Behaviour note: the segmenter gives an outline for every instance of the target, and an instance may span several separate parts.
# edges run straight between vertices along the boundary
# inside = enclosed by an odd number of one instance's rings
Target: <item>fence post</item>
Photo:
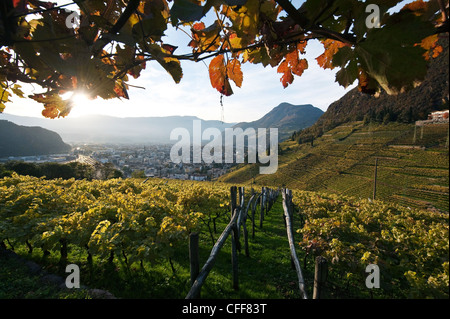
[[[292,190],[288,189],[286,189],[286,198],[288,210],[289,218],[290,218],[291,232],[294,237],[294,232],[293,221],[294,223],[293,217],[293,213]],[[295,263],[293,258],[291,255],[291,268],[295,270]]]
[[[197,233],[191,233],[189,237],[189,250],[190,268],[190,272],[191,286],[193,285],[199,273],[199,234]],[[200,289],[197,294],[194,298],[199,298],[200,296]]]
[[[238,217],[235,223],[232,227],[231,242],[232,250],[231,248],[231,253],[232,273],[233,287],[234,291],[239,289],[238,274],[238,261],[236,236],[238,231],[237,223]],[[235,214],[240,214],[240,210],[236,208],[232,216],[232,219]]]
[[[293,234],[293,227],[291,223],[291,215],[289,211],[291,206],[289,200],[290,202],[289,191],[284,189],[282,193],[283,197],[283,207],[286,224],[286,228],[290,251],[291,253],[291,259],[293,262],[297,273],[299,284],[299,288],[301,295],[303,299],[307,299],[307,295],[305,289],[305,285],[303,276],[299,261],[295,250],[295,246]]]
[[[327,259],[321,256],[317,256],[315,262],[315,269],[314,282],[313,299],[319,299],[324,296],[324,289],[327,278],[328,272]]]
[[[264,203],[265,193],[265,189],[266,188],[262,187],[261,194],[260,211],[260,228],[264,227],[263,226],[264,212]]]
[[[252,206],[252,237],[254,240],[255,236],[255,229],[256,225],[255,218],[256,208],[258,201],[259,198],[258,195],[255,199],[254,204]]]
[[[231,247],[232,245],[231,253],[232,273],[233,283],[233,287],[236,291],[238,288],[238,275],[237,252],[237,225],[239,217],[240,216],[236,216],[236,221],[231,227]],[[235,215],[240,213],[236,206],[237,202],[237,187],[233,185],[230,189],[231,197],[231,220]]]

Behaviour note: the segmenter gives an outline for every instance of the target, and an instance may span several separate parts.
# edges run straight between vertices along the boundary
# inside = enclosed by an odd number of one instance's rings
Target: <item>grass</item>
[[[251,222],[248,220],[249,232],[249,257],[245,256],[244,249],[238,254],[239,272],[239,290],[232,289],[231,259],[231,242],[228,238],[217,259],[201,291],[202,298],[286,299],[299,297],[297,277],[291,266],[289,247],[283,220],[283,211],[280,199],[266,216],[262,230],[256,227],[255,238],[251,238]],[[70,246],[69,254],[67,263],[76,263],[80,268],[80,285],[106,290],[119,298],[184,298],[190,289],[190,275],[188,251],[188,244],[179,246],[171,259],[175,272],[167,259],[159,262],[126,265],[123,258],[114,258],[114,265],[94,258],[92,266],[87,263],[84,251]],[[56,287],[42,283],[37,276],[31,275],[24,265],[0,255],[0,298],[90,298],[80,291],[65,295]],[[53,253],[44,257],[40,250],[36,248],[30,256],[24,246],[16,246],[16,253],[41,265],[46,271],[58,274],[65,279],[64,265],[59,264],[59,253]],[[201,232],[200,237],[200,268],[206,261],[213,246],[208,232]],[[218,234],[214,234],[216,241],[227,222],[223,220],[218,225]],[[243,247],[243,237],[240,243]]]
[[[0,299],[41,299],[45,298],[58,299],[80,299],[91,298],[87,292],[83,290],[74,291],[62,290],[56,285],[51,283],[47,283],[42,280],[41,276],[32,274],[24,263],[16,258],[5,255],[0,255]]]

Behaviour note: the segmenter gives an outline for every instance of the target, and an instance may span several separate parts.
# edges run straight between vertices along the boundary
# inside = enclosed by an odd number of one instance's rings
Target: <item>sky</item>
[[[285,89],[280,82],[281,74],[277,73],[276,69],[269,66],[265,68],[261,65],[253,65],[249,63],[242,64],[242,69],[244,76],[242,87],[238,88],[232,84],[234,94],[229,97],[223,97],[221,106],[220,95],[210,84],[208,71],[209,59],[204,63],[200,62],[182,61],[183,77],[180,83],[176,84],[168,73],[156,61],[147,62],[146,68],[138,79],[130,79],[129,84],[146,88],[144,89],[130,87],[128,91],[129,99],[117,99],[103,100],[99,98],[92,101],[80,97],[68,117],[77,117],[90,114],[99,114],[120,117],[152,117],[180,115],[185,116],[196,116],[205,120],[219,120],[230,123],[239,122],[249,122],[259,119],[279,104],[285,102],[296,105],[305,104],[311,104],[325,111],[331,103],[337,100],[354,87],[354,85],[345,89],[335,82],[335,74],[338,70],[324,70],[318,66],[315,58],[323,53],[323,46],[317,41],[309,41],[304,58],[308,60],[309,67],[301,77],[295,76],[294,82]],[[13,98],[13,103],[7,103],[4,113],[17,115],[41,117],[42,105],[30,99]],[[165,43],[172,44],[179,47],[175,53],[180,54],[189,52],[187,45],[190,39],[185,33],[175,31],[171,26],[166,32]],[[34,92],[42,92],[41,88],[23,85],[24,89],[27,94]],[[294,6],[299,7],[303,0],[293,0]],[[70,1],[57,1],[60,5]]]

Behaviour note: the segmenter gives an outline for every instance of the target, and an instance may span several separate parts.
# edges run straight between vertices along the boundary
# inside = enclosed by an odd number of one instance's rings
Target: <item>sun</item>
[[[65,100],[70,100],[72,105],[72,108],[70,112],[69,116],[73,117],[77,117],[89,114],[91,114],[94,106],[94,101],[88,97],[88,95],[80,91],[75,91],[77,92],[70,92],[64,93],[64,94],[60,96]]]

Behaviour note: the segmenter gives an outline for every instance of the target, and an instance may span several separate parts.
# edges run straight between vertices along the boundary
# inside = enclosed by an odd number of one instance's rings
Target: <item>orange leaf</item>
[[[281,81],[284,88],[285,88],[290,84],[292,83],[294,79],[291,71],[286,60],[282,61],[284,62],[281,62],[277,69],[278,74],[279,73],[283,73],[283,75],[280,80]]]
[[[307,45],[307,41],[300,41],[297,45],[297,49],[301,54],[305,54],[306,53],[305,49]]]
[[[429,3],[425,2],[422,0],[417,0],[405,5],[401,10],[408,10],[413,11],[415,15],[421,15],[420,11],[424,11],[427,10]]]
[[[47,105],[42,112],[42,114],[44,117],[53,119],[59,116],[59,112],[58,108],[54,105]]]
[[[293,75],[301,76],[303,74],[304,70],[308,68],[308,64],[306,59],[299,59],[299,51],[297,47],[296,49],[286,55],[284,61],[278,66],[277,73],[283,73],[282,79],[280,79],[284,87],[285,88],[292,83],[294,79]]]
[[[333,56],[337,53],[339,49],[345,46],[349,46],[349,45],[339,41],[331,39],[327,39],[321,42],[323,43],[325,49],[324,53],[318,57],[316,59],[320,67],[324,68],[325,69],[334,69],[334,67],[332,63]]]
[[[200,23],[195,23],[193,26],[193,28],[194,30],[199,31],[205,29],[205,24],[202,22],[198,22]]]
[[[227,65],[227,74],[229,79],[233,80],[236,85],[236,86],[241,87],[243,80],[243,74],[241,70],[241,65],[238,59],[234,58],[236,59],[231,60]]]
[[[292,73],[298,76],[301,76],[303,73],[308,67],[308,63],[306,59],[302,59],[297,61],[299,62],[295,65],[291,67]]]
[[[225,65],[223,55],[218,55],[210,62],[209,69],[209,73],[211,85],[222,94],[226,96],[229,96],[233,94],[227,75],[227,69]]]
[[[363,69],[359,68],[358,81],[358,90],[363,93],[371,95],[375,95],[377,93],[378,87],[377,82],[370,77]]]
[[[424,55],[425,59],[429,61],[430,57],[434,58],[437,58],[443,51],[443,47],[440,45],[438,43],[439,38],[437,34],[424,38],[421,43],[415,45],[419,45],[427,51]]]

